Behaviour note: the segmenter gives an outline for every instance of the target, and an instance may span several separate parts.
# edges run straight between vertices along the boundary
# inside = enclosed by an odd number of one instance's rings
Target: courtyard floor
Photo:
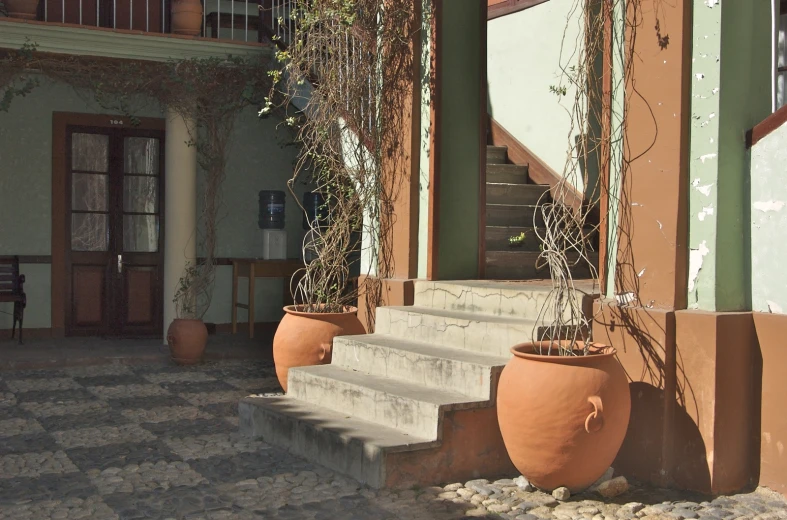
[[[238,436],[237,401],[242,396],[279,390],[271,362],[260,359],[211,361],[197,367],[183,368],[160,362],[149,364],[113,364],[0,372],[0,519],[133,519],[142,518],[227,519],[452,519],[468,517],[517,519],[598,520],[645,518],[651,520],[787,519],[787,506],[782,497],[765,490],[725,497],[710,498],[635,485],[621,496],[606,500],[590,491],[560,503],[544,493],[523,491],[512,479],[491,483],[481,480],[422,489],[373,491],[324,468],[310,464],[266,443]]]

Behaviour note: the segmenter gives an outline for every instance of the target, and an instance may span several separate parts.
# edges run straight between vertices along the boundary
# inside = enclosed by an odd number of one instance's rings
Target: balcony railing
[[[78,25],[88,27],[148,32],[154,34],[172,34],[171,15],[172,0],[41,0],[34,20],[51,23]],[[270,36],[261,28],[266,11],[262,6],[267,0],[201,0],[203,9],[202,25],[197,36],[207,38],[215,38],[245,42],[262,42],[269,41]],[[280,6],[276,11],[278,16],[283,16]]]

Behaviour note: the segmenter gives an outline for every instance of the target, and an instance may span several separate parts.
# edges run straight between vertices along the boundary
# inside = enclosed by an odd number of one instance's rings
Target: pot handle
[[[598,395],[595,395],[588,397],[587,402],[591,404],[594,409],[587,417],[585,421],[585,428],[588,433],[595,433],[601,430],[604,426],[604,422],[602,414],[603,412],[603,404],[601,399]]]

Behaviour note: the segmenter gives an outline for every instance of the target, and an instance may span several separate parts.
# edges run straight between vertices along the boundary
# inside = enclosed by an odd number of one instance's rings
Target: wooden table
[[[255,290],[255,278],[284,278],[284,288],[283,305],[292,304],[290,289],[290,278],[300,269],[304,267],[303,261],[299,259],[279,260],[244,259],[232,259],[233,272],[232,281],[232,334],[237,332],[237,308],[247,309],[249,317],[249,338],[254,338]],[[238,303],[238,281],[240,277],[248,278],[249,282],[248,297],[248,304]]]

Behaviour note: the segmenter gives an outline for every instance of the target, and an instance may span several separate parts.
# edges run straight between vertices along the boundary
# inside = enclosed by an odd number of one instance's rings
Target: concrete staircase
[[[404,487],[514,474],[514,470],[504,448],[497,424],[495,402],[498,377],[510,356],[509,347],[532,338],[535,320],[546,298],[550,286],[543,283],[463,282],[438,282],[416,281],[414,306],[377,308],[375,334],[335,338],[331,365],[295,368],[289,371],[288,395],[244,398],[240,404],[240,432],[286,448],[295,454],[345,474],[373,487]]]
[[[540,253],[539,242],[534,230],[534,226],[544,226],[538,207],[539,203],[550,202],[549,186],[530,183],[527,166],[507,164],[507,147],[487,146],[487,157],[485,263],[485,275],[487,279],[498,280],[519,280],[549,278],[547,267],[536,269],[536,263]],[[578,278],[589,277],[588,267],[579,263],[571,274]],[[520,245],[512,248],[509,242],[509,237],[520,235],[522,231],[526,233],[526,240]],[[593,252],[591,260],[598,264],[598,254]]]

